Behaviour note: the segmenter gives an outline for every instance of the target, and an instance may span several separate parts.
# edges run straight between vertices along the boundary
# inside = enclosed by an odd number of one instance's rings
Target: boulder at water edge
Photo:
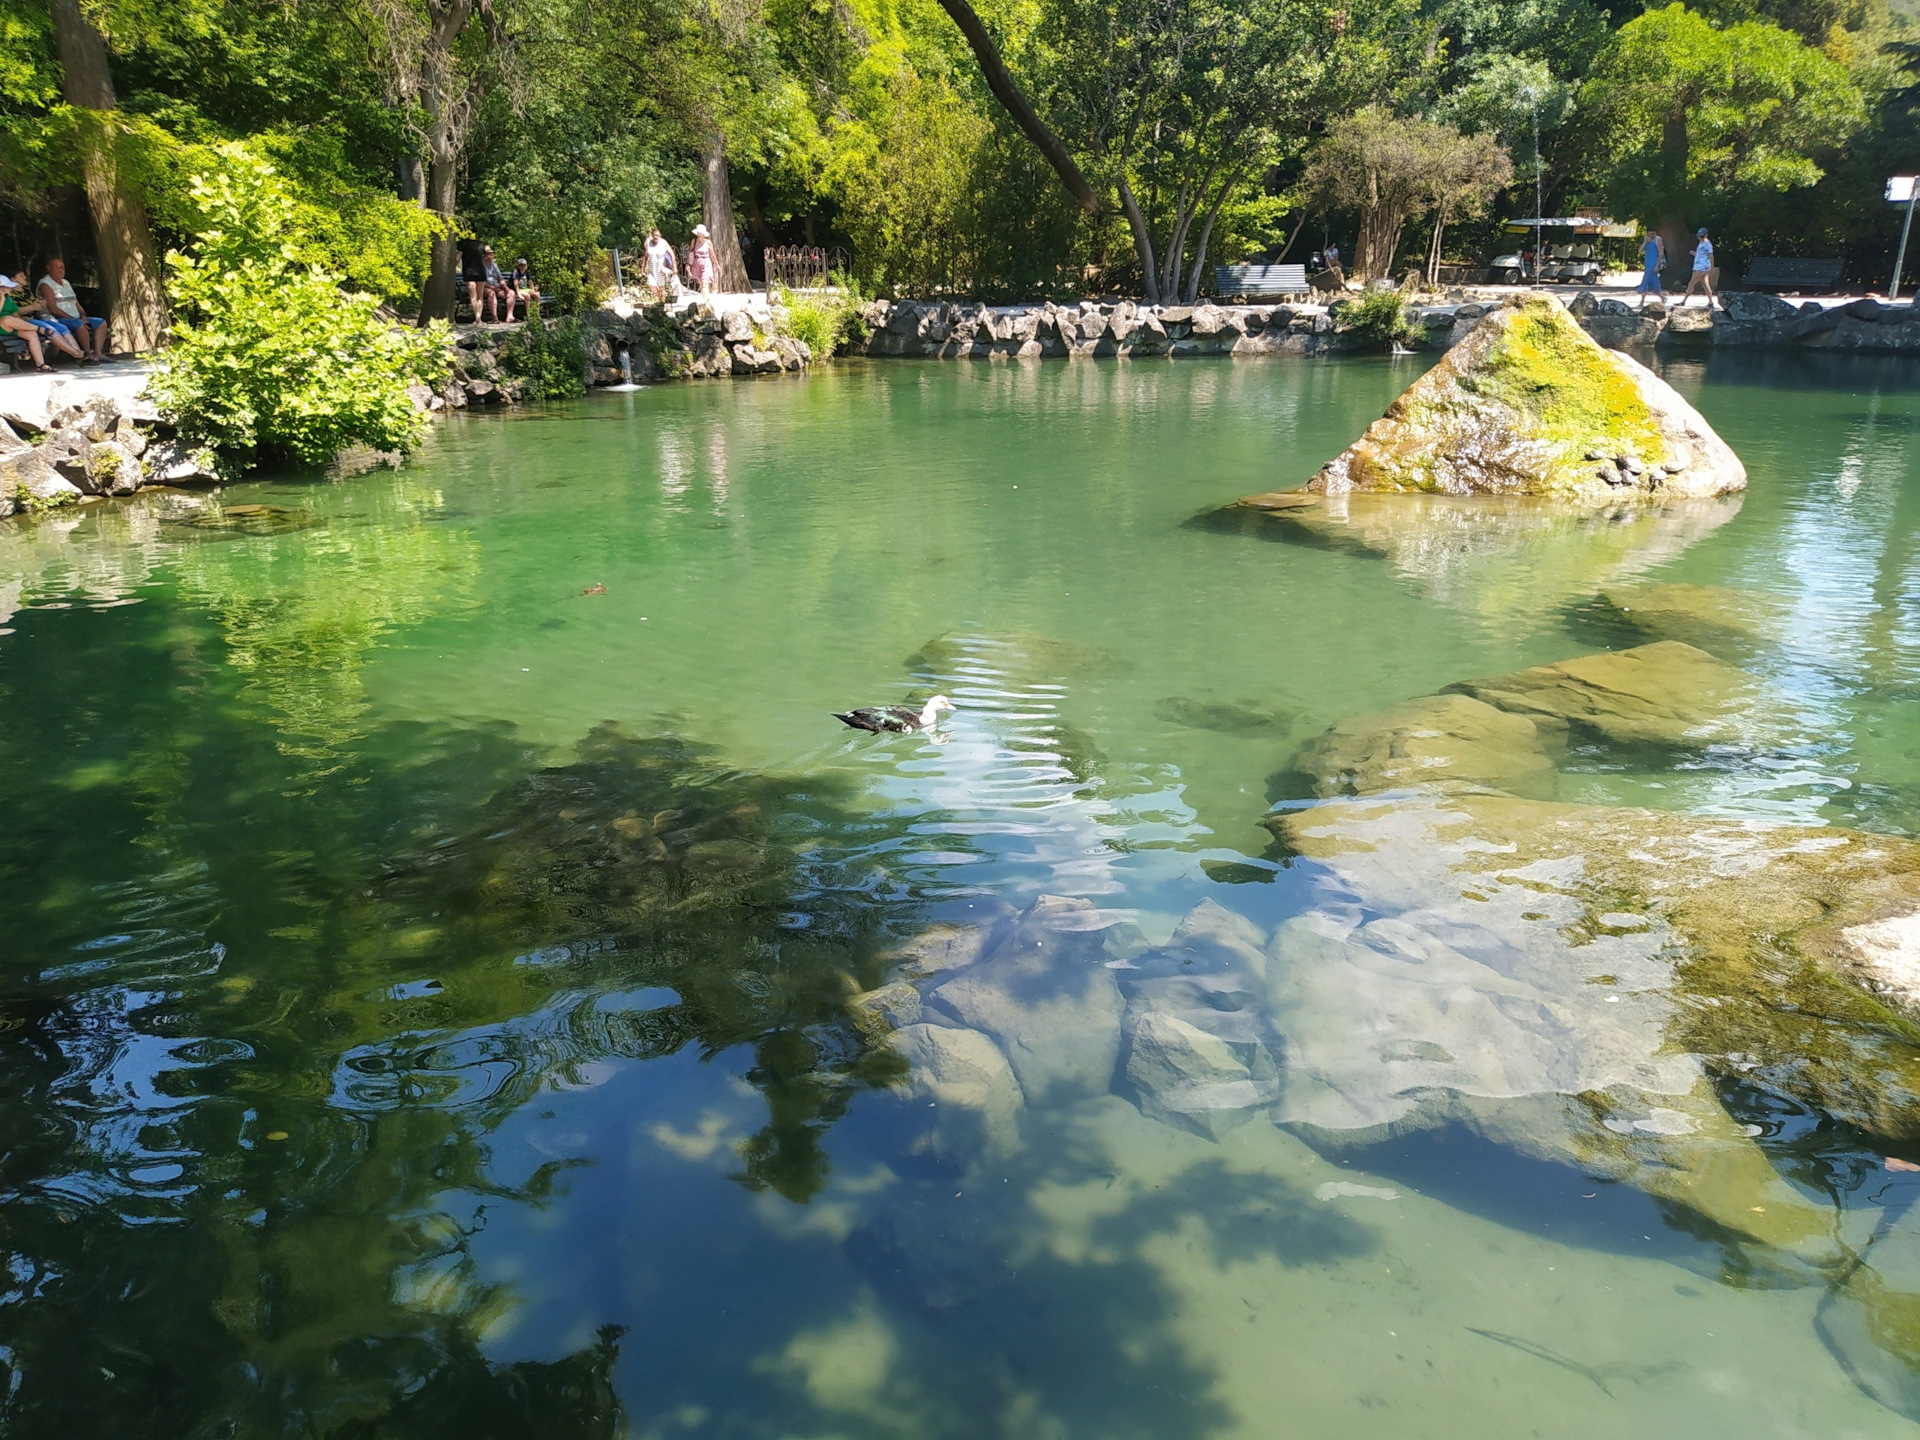
[[[1747,475],[1738,457],[1670,386],[1626,355],[1602,348],[1551,295],[1530,295],[1487,316],[1472,333],[1402,394],[1356,443],[1327,465],[1305,488],[1322,494],[1369,491],[1551,496],[1579,500],[1698,498],[1744,489]]]

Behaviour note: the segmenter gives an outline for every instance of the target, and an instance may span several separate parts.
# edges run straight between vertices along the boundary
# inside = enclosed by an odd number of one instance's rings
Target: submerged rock
[[[1158,701],[1152,709],[1155,717],[1168,723],[1231,734],[1285,729],[1293,720],[1293,712],[1253,699],[1237,701],[1205,701],[1183,696],[1172,696]]]
[[[962,970],[925,996],[927,1016],[984,1032],[1003,1049],[1026,1094],[1037,1100],[1107,1092],[1114,1074],[1120,1043],[1121,998],[1112,972],[1105,967],[1104,932],[1125,920],[1079,899],[1043,895],[990,956]]]
[[[1662,642],[1588,656],[1446,687],[1516,715],[1524,715],[1548,731],[1594,738],[1616,744],[1687,748],[1748,739],[1761,690],[1754,678],[1679,640]]]
[[[1682,641],[1719,655],[1747,655],[1777,641],[1785,626],[1789,608],[1785,598],[1765,592],[1669,582],[1654,584],[1609,587],[1600,593],[1599,603],[1610,616],[1632,627],[1650,639]]]
[[[1208,899],[1189,912],[1165,946],[1141,955],[1119,974],[1128,999],[1123,1080],[1145,1115],[1214,1138],[1268,1110],[1279,1091],[1278,1038],[1266,1016],[1264,933],[1249,921]]]
[[[1920,998],[1920,843],[1840,829],[1761,825],[1634,808],[1556,804],[1486,793],[1424,794],[1393,800],[1337,802],[1270,817],[1267,825],[1289,852],[1326,862],[1342,877],[1346,905],[1364,916],[1396,909],[1380,897],[1457,894],[1470,903],[1425,904],[1415,951],[1437,944],[1470,958],[1545,944],[1571,966],[1556,983],[1588,985],[1567,1011],[1570,1052],[1550,1062],[1566,1073],[1606,1074],[1633,1051],[1616,1042],[1622,1020],[1658,1021],[1659,1046],[1640,1055],[1661,1074],[1662,1056],[1696,1056],[1714,1073],[1769,1087],[1891,1141],[1920,1137],[1920,1031],[1912,1007]],[[1483,1030],[1451,1001],[1442,1019],[1460,1041],[1406,1023],[1405,986],[1425,987],[1421,973],[1387,968],[1371,987],[1357,987],[1352,974],[1326,984],[1386,1016],[1347,1029],[1373,1046],[1394,1035],[1437,1044],[1449,1054],[1428,1084]],[[1288,1029],[1289,1075],[1313,1046],[1348,1045],[1322,1003],[1298,1054]],[[1296,953],[1338,954],[1352,970],[1351,949],[1326,952],[1328,922],[1308,919],[1281,928],[1298,936]],[[1375,1112],[1403,1090],[1383,1075],[1365,1083]],[[1483,1022],[1510,1032],[1518,1011],[1505,1001]],[[1526,1053],[1518,1041],[1495,1047],[1502,1068]],[[1622,1070],[1616,1078],[1659,1089]]]
[[[1603,502],[1619,498],[1702,497],[1743,489],[1747,478],[1740,460],[1691,406],[1660,378],[1624,354],[1602,348],[1551,295],[1532,294],[1491,314],[1393,403],[1381,420],[1309,482],[1309,491],[1332,494],[1355,490],[1551,496]]]
[[[896,1031],[890,1039],[894,1049],[911,1067],[899,1087],[910,1096],[930,1101],[936,1113],[929,1117],[928,1147],[949,1158],[968,1159],[977,1154],[1003,1155],[1016,1148],[1018,1117],[1024,1106],[1024,1095],[1004,1055],[991,1039],[978,1031],[928,1024],[913,1024]]]
[[[1508,713],[1465,694],[1422,696],[1383,711],[1342,722],[1307,744],[1294,767],[1312,778],[1318,795],[1369,794],[1421,784],[1444,783],[1483,785],[1522,793],[1551,788],[1556,771],[1533,719]]]

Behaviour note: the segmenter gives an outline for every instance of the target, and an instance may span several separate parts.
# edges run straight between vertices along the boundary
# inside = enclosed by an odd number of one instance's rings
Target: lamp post
[[[1543,189],[1542,166],[1538,131],[1537,94],[1533,86],[1529,85],[1523,90],[1529,102],[1532,143],[1535,158],[1536,204],[1533,261],[1533,274],[1530,278],[1535,279],[1539,277],[1543,231]]]

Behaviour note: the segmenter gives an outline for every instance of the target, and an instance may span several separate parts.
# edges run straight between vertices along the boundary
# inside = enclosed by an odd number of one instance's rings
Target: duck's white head
[[[957,706],[945,695],[935,695],[926,704],[922,712],[921,725],[932,725],[941,713],[951,713],[957,711]]]

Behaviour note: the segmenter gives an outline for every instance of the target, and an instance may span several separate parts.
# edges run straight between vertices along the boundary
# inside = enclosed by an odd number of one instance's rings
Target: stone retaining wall
[[[864,313],[871,334],[861,352],[869,356],[955,359],[1141,357],[1200,355],[1308,355],[1346,353],[1360,348],[1340,323],[1341,304],[1144,306],[1128,301],[990,307],[975,301],[874,301]],[[1644,309],[1620,299],[1584,291],[1567,307],[1593,337],[1611,348],[1642,349],[1664,344],[1786,348],[1838,348],[1920,354],[1920,320],[1911,305],[1887,306],[1868,298],[1830,307],[1813,300],[1800,305],[1753,291],[1723,295],[1723,310],[1650,304]],[[1412,307],[1427,329],[1427,349],[1448,349],[1515,292],[1506,291],[1480,296],[1457,292],[1442,302]]]

